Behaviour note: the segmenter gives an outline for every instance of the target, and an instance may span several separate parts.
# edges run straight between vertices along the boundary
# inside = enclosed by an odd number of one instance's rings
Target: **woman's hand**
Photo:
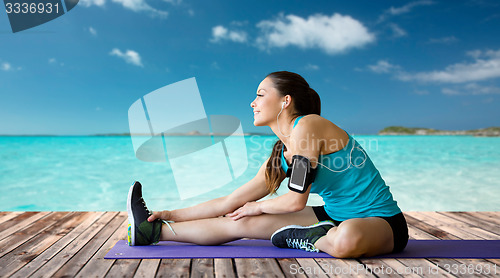
[[[156,219],[169,220],[170,216],[170,211],[166,210],[162,211],[153,212],[153,213],[147,220],[150,222],[152,222],[156,220]]]
[[[239,208],[233,212],[226,215],[234,220],[237,220],[242,218],[246,216],[253,216],[262,214],[262,211],[260,207],[260,204],[256,202],[247,202],[245,205]]]

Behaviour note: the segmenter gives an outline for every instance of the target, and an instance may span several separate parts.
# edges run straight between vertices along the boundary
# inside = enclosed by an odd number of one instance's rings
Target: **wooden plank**
[[[465,213],[453,212],[438,212],[436,213],[441,214],[453,219],[464,222],[479,228],[487,231],[498,236],[499,240],[500,238],[500,224],[496,224],[496,223],[484,220],[481,219],[470,214]]]
[[[397,259],[407,267],[400,269],[399,273],[406,277],[407,275],[412,274],[422,276],[424,277],[429,276],[436,276],[432,273],[436,271],[439,273],[439,277],[457,277],[446,272],[439,270],[441,269],[436,269],[436,265],[429,261],[425,259]]]
[[[39,233],[43,231],[51,226],[70,212],[54,212],[33,223],[13,234],[5,238],[0,241],[0,257],[4,256],[4,255],[13,250]],[[31,217],[28,219],[32,219]]]
[[[275,259],[235,259],[236,272],[239,277],[285,277]]]
[[[68,233],[82,222],[90,214],[82,212],[74,213],[62,218],[58,222],[15,249],[10,252],[0,259],[0,273],[5,276],[9,276],[18,270],[53,244]]]
[[[500,274],[500,269],[495,276],[491,271],[488,273],[485,271],[487,267],[491,270],[494,270],[493,264],[492,263],[482,259],[462,259],[458,260],[446,259],[440,259],[434,258],[430,259],[435,265],[439,269],[435,270],[433,274],[449,273],[456,276],[461,277],[465,276],[468,277],[498,277]]]
[[[500,225],[500,211],[498,212],[461,212],[462,214],[466,214],[476,218],[478,218],[486,222],[491,223],[498,225]]]
[[[299,265],[296,259],[290,258],[281,258],[276,260],[279,264],[285,276],[285,277],[290,278],[294,277],[295,278],[302,278],[307,277],[306,275],[298,272],[299,271],[294,271],[294,269],[297,269]]]
[[[396,259],[380,259],[364,258],[359,261],[364,264],[366,269],[371,273],[377,276],[390,277],[421,277],[416,274],[408,274],[404,276],[397,273],[402,273],[406,266]]]
[[[35,258],[34,258],[26,265],[14,274],[13,277],[22,277],[22,278],[30,276],[32,274],[57,254],[84,231],[93,223],[105,213],[99,212],[86,212],[87,218],[82,222],[74,229],[52,245]]]
[[[425,221],[420,218],[416,218],[419,214],[414,212],[408,213],[409,212],[405,213],[405,217],[409,225],[413,225],[412,226],[417,228],[440,239],[459,239],[459,238],[439,228],[432,225],[432,224]],[[436,221],[433,222],[436,223]]]
[[[139,265],[134,276],[136,278],[145,278],[154,277],[156,273],[159,266],[161,260],[159,259],[143,259]]]
[[[97,251],[102,245],[112,234],[116,229],[127,217],[123,215],[116,215],[116,212],[107,212],[107,214],[114,214],[115,216],[111,221],[104,226],[91,240],[86,243],[84,247],[77,252],[69,261],[54,274],[54,276],[59,277],[64,276],[68,277],[69,276],[74,277],[83,267]]]
[[[50,212],[27,212],[5,222],[0,225],[0,241],[0,250],[3,243],[3,239],[24,228],[28,227],[40,219],[50,214]]]
[[[172,277],[188,278],[190,269],[191,259],[162,259],[156,275],[157,278],[174,278]]]
[[[488,270],[492,270],[487,272],[492,274],[496,276],[493,277],[497,277],[500,276],[500,259],[487,259],[486,261],[490,263],[492,263],[492,267]]]
[[[283,271],[284,272],[290,271],[291,274],[304,274],[311,278],[322,278],[329,277],[326,273],[324,269],[321,267],[317,261],[313,259],[303,258],[296,258],[298,265],[294,266],[290,269],[285,270],[284,268]],[[285,272],[285,276],[287,275]]]
[[[214,277],[214,264],[213,259],[204,258],[202,259],[192,259],[191,266],[191,277],[197,277],[210,278]]]
[[[141,260],[135,259],[131,260],[127,260],[122,259],[118,260],[115,260],[114,264],[106,275],[106,277],[134,277],[136,271],[139,265]]]
[[[124,216],[125,218],[119,225],[115,230],[112,236],[102,245],[98,251],[87,263],[80,271],[77,275],[77,277],[83,277],[81,278],[92,277],[105,277],[106,274],[112,266],[115,260],[105,259],[103,258],[115,244],[118,240],[122,240],[126,239],[126,234],[128,223],[127,216],[126,212],[120,212],[119,216]]]
[[[477,228],[471,225],[467,222],[460,221],[454,218],[449,217],[444,214],[440,214],[436,212],[421,212],[416,217],[431,224],[431,225],[438,226],[460,239],[484,239],[480,235],[487,237],[491,237],[491,233]],[[449,274],[451,269],[451,274],[453,274],[453,267],[461,267],[468,264],[469,261],[462,259],[435,259],[433,258],[428,260],[434,264],[433,271],[437,272],[440,274]]]
[[[112,219],[116,216],[117,213],[106,213],[101,217],[57,254],[49,261],[35,272],[33,274],[34,276],[39,277],[51,277],[68,261],[93,237]]]
[[[217,258],[215,259],[214,260],[214,267],[215,277],[218,278],[235,278],[236,276],[234,270],[233,263],[232,259],[227,259]]]
[[[354,259],[338,259],[334,258],[330,259],[324,258],[315,259],[325,272],[331,276],[354,277],[375,277],[375,275],[371,274],[369,270],[365,266],[365,265]]]
[[[15,212],[0,212],[1,213],[0,218],[0,224],[1,224],[18,216],[24,213],[25,212],[17,211]],[[2,230],[1,227],[0,230]]]
[[[442,229],[445,229],[449,232],[463,239],[498,239],[498,236],[494,234],[484,230],[478,228],[466,222],[458,221],[447,216],[436,212],[423,212],[419,215],[422,216],[428,217],[427,219],[431,218],[437,221]]]
[[[465,273],[465,275],[470,275],[488,277],[500,277],[500,269],[498,265],[495,268],[495,264],[486,260],[482,259],[463,259],[462,262],[467,267],[459,267],[461,273]],[[489,269],[492,271],[485,271]],[[496,273],[494,272],[496,268]]]

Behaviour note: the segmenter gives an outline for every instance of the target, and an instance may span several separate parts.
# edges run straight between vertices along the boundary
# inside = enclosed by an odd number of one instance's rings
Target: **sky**
[[[323,116],[353,134],[375,134],[386,126],[397,125],[452,130],[474,129],[500,125],[500,3],[494,0],[446,1],[423,0],[411,1],[289,1],[119,0],[80,0],[77,6],[63,16],[28,30],[12,33],[6,11],[0,11],[0,135],[24,134],[85,135],[129,132],[127,109],[137,100],[156,89],[192,77],[196,79],[207,115],[231,115],[240,119],[244,132],[271,133],[269,127],[253,127],[253,114],[250,106],[260,82],[270,72],[285,70],[300,73],[321,96]]]

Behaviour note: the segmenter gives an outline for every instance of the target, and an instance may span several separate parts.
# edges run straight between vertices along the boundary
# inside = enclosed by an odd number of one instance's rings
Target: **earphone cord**
[[[278,119],[284,108],[284,104],[283,104],[281,109],[277,116],[277,122],[278,130],[281,135],[285,137],[290,137],[291,135],[292,134],[288,135],[284,135],[281,131],[279,125],[279,121]]]
[[[327,166],[319,162],[316,163],[324,167],[330,171],[332,172],[336,172],[338,173],[343,172],[350,168],[352,166],[356,167],[360,167],[366,162],[367,158],[367,156],[363,149],[358,146],[358,147],[355,148],[359,150],[364,153],[365,158],[364,159],[361,163],[356,165],[352,163],[352,153],[355,147],[355,143],[353,143],[353,146],[350,152],[349,161],[349,165],[348,167],[344,169],[339,171],[333,170]]]

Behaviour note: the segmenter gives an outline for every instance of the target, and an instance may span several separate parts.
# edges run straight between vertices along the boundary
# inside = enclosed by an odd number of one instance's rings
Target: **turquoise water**
[[[172,172],[166,163],[141,162],[135,156],[130,137],[0,137],[0,211],[74,210],[125,211],[128,189],[134,180],[143,182],[145,199],[151,209],[171,209],[189,206],[205,200],[225,195],[253,177],[261,164],[267,157],[276,138],[269,136],[251,136],[245,138],[247,144],[248,170],[233,182],[201,196],[185,200],[180,200]],[[367,151],[389,186],[403,211],[432,211],[436,210],[457,211],[500,211],[500,138],[457,136],[354,136]],[[309,205],[322,204],[319,196],[311,196]],[[185,137],[178,137],[179,144],[185,144]],[[282,186],[280,193],[286,192],[286,186]],[[190,174],[197,175],[194,166]]]

